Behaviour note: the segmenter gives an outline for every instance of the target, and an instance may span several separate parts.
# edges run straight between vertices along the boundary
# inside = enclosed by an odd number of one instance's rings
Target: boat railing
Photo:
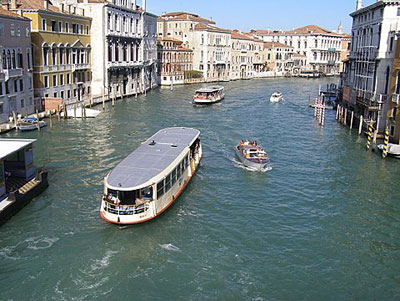
[[[104,200],[104,210],[113,214],[122,215],[132,215],[142,213],[148,210],[149,208],[149,203],[152,201],[144,201],[143,203],[136,205],[125,205],[117,204]]]

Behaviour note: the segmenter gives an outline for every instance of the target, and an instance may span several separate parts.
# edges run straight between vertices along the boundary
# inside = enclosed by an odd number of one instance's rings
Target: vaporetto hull
[[[145,222],[158,216],[166,210],[181,194],[195,173],[202,157],[202,149],[199,138],[200,132],[194,129],[180,128],[169,128],[158,132],[141,145],[131,156],[137,151],[139,157],[141,151],[148,151],[157,153],[157,147],[160,147],[160,152],[171,150],[172,149],[177,155],[173,157],[169,156],[170,162],[163,162],[166,167],[160,167],[161,171],[150,177],[141,184],[131,187],[120,185],[126,187],[120,187],[112,185],[108,179],[119,165],[124,165],[129,156],[118,165],[105,179],[104,195],[102,201],[99,214],[107,222],[124,225],[135,224]],[[168,131],[174,135],[180,130],[192,131],[184,140],[182,145],[174,137],[172,143],[167,142]],[[166,135],[160,135],[163,131],[167,131]],[[154,144],[154,148],[148,146]],[[186,139],[191,135],[190,139]]]
[[[268,160],[264,163],[260,163],[254,162],[245,158],[242,154],[238,149],[238,147],[235,147],[234,149],[236,155],[242,164],[245,166],[255,170],[261,171],[267,168],[268,166],[269,160]]]

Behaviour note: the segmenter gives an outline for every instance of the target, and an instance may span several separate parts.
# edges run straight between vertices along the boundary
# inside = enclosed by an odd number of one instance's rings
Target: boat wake
[[[271,166],[267,166],[267,167],[260,170],[253,168],[245,166],[243,163],[238,161],[234,158],[232,158],[231,161],[233,162],[234,166],[240,168],[244,169],[248,171],[257,172],[262,172],[264,173],[269,171],[273,169],[272,168]]]
[[[170,243],[166,244],[161,244],[159,245],[160,247],[169,251],[180,252],[180,249],[172,244]]]

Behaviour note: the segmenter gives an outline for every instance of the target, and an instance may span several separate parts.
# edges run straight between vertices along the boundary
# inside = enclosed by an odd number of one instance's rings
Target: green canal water
[[[210,299],[233,300],[253,300],[400,299],[400,160],[391,159],[383,160],[377,153],[365,151],[365,138],[336,123],[334,111],[327,111],[324,129],[314,121],[313,111],[307,108],[308,95],[316,95],[319,84],[325,85],[335,79],[306,80],[302,79],[262,79],[224,83],[227,98],[219,104],[207,107],[194,107],[189,100],[199,85],[180,86],[173,89],[157,89],[144,96],[119,101],[94,120],[53,121],[53,127],[30,133],[10,133],[8,137],[37,138],[34,149],[36,165],[49,169],[49,188],[3,226],[0,233],[0,300],[199,300]],[[176,203],[154,221],[122,229],[99,218],[98,212],[103,186],[103,177],[121,160],[159,129],[171,126],[195,127],[201,131],[204,156],[197,173]],[[266,149],[271,159],[271,170],[263,173],[246,170],[235,160],[233,148],[243,138],[255,139]],[[285,99],[282,103],[269,103],[269,95],[275,91],[283,91]]]

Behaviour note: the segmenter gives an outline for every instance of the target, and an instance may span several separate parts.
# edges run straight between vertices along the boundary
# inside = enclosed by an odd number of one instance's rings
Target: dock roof
[[[35,139],[15,139],[1,138],[0,141],[0,160],[14,153],[31,144],[37,140]]]
[[[124,159],[112,170],[107,179],[107,184],[121,190],[137,189],[146,185],[152,185],[148,181],[160,180],[154,178],[159,175],[163,177],[167,175],[169,171],[167,169],[172,163],[186,148],[190,146],[200,133],[197,129],[180,127],[173,127],[160,130],[155,134],[144,142],[134,151]]]

